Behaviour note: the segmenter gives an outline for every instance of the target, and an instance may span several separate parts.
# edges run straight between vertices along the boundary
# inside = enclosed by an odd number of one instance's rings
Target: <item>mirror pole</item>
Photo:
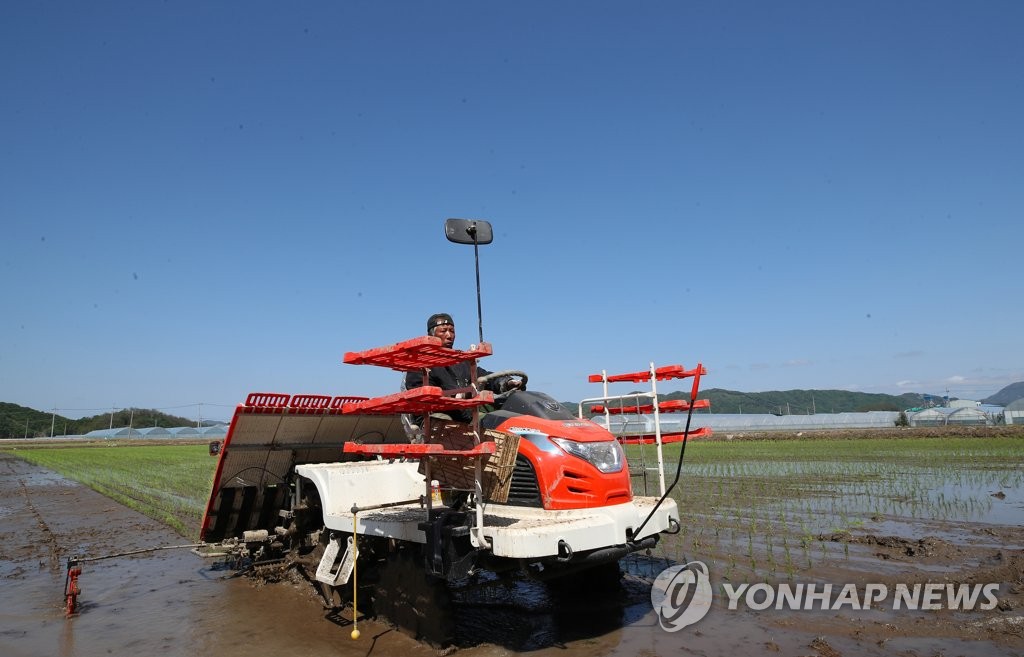
[[[483,344],[482,311],[480,277],[479,266],[478,245],[477,232],[475,222],[468,230],[472,236],[474,241],[474,254],[476,274],[476,287],[477,297],[478,319],[479,343]]]

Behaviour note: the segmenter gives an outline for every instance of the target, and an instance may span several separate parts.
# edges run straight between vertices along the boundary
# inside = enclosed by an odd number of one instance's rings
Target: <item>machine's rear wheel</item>
[[[549,590],[558,596],[571,598],[575,597],[584,598],[596,595],[607,595],[621,591],[623,574],[618,561],[612,561],[561,577],[551,579],[547,582]]]
[[[380,565],[379,577],[374,587],[373,602],[374,613],[379,617],[388,621],[413,638],[427,642],[439,647],[445,647],[453,643],[455,636],[455,624],[450,593],[444,580],[430,575],[426,569],[418,549],[398,549],[390,554]]]

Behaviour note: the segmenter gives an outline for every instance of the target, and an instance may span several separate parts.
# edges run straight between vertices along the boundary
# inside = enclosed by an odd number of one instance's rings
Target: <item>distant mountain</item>
[[[795,390],[748,393],[713,388],[705,391],[698,396],[710,400],[712,413],[769,413],[779,415],[881,411],[898,411],[924,405],[924,400],[921,395],[910,393],[897,396],[885,394],[856,392],[844,390]],[[687,393],[676,393],[677,398],[687,398]]]
[[[1024,382],[1016,382],[1005,387],[993,395],[980,401],[986,404],[1005,406],[1019,399],[1024,398]]]
[[[755,414],[800,415],[819,413],[859,412],[876,411],[899,411],[927,405],[923,395],[909,392],[898,396],[893,395],[855,392],[844,390],[796,390],[756,392],[752,393],[712,388],[699,392],[699,398],[710,400],[710,412],[715,414],[734,413]],[[666,395],[659,395],[659,400],[688,399],[689,392],[674,392]],[[574,412],[578,405],[573,402],[562,402]],[[701,410],[703,414],[709,411]]]

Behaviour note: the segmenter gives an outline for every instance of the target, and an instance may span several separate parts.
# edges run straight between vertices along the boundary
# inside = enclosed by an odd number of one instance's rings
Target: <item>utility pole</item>
[[[56,408],[54,406],[53,411],[51,418],[51,435],[50,433],[51,440],[54,436],[55,416],[56,412]]]

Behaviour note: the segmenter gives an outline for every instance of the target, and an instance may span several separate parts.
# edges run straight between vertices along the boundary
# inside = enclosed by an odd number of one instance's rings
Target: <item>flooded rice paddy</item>
[[[986,527],[1024,527],[1024,441],[957,438],[938,443],[933,440],[844,440],[815,445],[806,441],[768,441],[752,445],[692,444],[686,456],[677,498],[681,507],[682,532],[659,547],[668,558],[713,558],[728,576],[791,577],[825,560],[850,558],[851,540],[836,540],[842,536],[884,535],[912,541],[920,538],[923,531],[936,540],[1021,549],[1022,544],[1001,542],[985,531]],[[657,474],[649,470],[645,487],[653,494],[660,492]],[[645,478],[635,475],[635,487],[642,492]],[[676,462],[666,468],[670,482]]]
[[[622,590],[597,597],[556,595],[544,585],[527,581],[455,591],[459,652],[474,656],[518,653],[570,655],[711,655],[766,652],[799,655],[1024,655],[1024,439],[951,437],[947,440],[898,440],[762,441],[693,442],[687,447],[677,494],[682,524],[679,534],[665,537],[653,552],[625,559]],[[437,652],[372,619],[358,619],[363,639],[351,641],[351,609],[332,614],[299,582],[260,583],[234,577],[184,550],[94,563],[84,569],[81,614],[65,619],[62,595],[67,557],[75,553],[101,554],[183,541],[175,532],[76,483],[0,452],[0,654],[82,656],[139,653],[169,655],[217,654],[229,657],[258,651],[288,654],[431,655]],[[722,591],[725,584],[831,584],[999,583],[999,608],[990,610],[895,611],[887,608],[829,610],[727,609]],[[710,611],[699,623],[670,634],[660,626],[650,600],[650,583],[666,566],[698,560],[706,564],[716,595]],[[658,475],[648,472],[648,492],[657,493]],[[642,494],[643,477],[635,477],[635,489]],[[673,462],[666,471],[670,483],[675,473]]]

